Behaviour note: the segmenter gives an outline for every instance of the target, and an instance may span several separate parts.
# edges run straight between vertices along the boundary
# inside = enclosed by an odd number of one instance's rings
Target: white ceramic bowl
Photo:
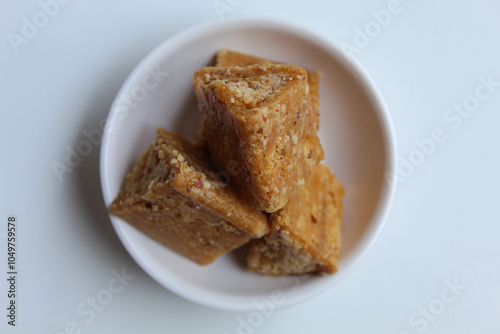
[[[256,19],[241,19],[206,23],[176,34],[154,49],[132,72],[119,92],[108,117],[101,150],[101,177],[105,203],[108,207],[118,193],[126,174],[153,139],[157,125],[178,132],[189,140],[193,137],[199,118],[191,83],[193,73],[198,69],[211,64],[217,49],[228,48],[320,71],[323,75],[320,84],[321,124],[320,135],[326,156],[326,162],[346,187],[344,223],[342,231],[343,239],[339,270],[335,275],[323,277],[308,276],[300,277],[266,277],[248,272],[244,266],[244,249],[223,256],[210,265],[201,267],[157,243],[118,218],[112,216],[111,221],[125,247],[141,267],[160,284],[177,294],[197,303],[225,310],[250,311],[261,306],[277,308],[288,306],[304,301],[325,291],[344,279],[366,254],[381,231],[391,200],[394,187],[383,175],[395,171],[395,140],[386,109],[378,91],[366,73],[328,42],[304,30],[288,24]]]

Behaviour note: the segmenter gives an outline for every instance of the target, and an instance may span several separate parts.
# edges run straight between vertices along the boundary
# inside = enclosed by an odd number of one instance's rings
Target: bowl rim
[[[108,164],[107,153],[109,149],[109,141],[110,132],[106,130],[116,114],[113,112],[119,104],[124,93],[130,89],[132,84],[144,66],[171,50],[175,49],[181,44],[204,35],[209,35],[231,28],[246,29],[261,28],[282,31],[310,41],[324,50],[338,61],[358,83],[372,105],[381,129],[384,150],[386,154],[384,163],[386,167],[379,203],[361,240],[350,257],[351,261],[343,271],[335,275],[337,279],[331,284],[312,293],[305,294],[281,305],[276,305],[276,309],[292,306],[306,301],[330,289],[341,281],[353,271],[362,262],[377,240],[385,224],[394,196],[396,185],[395,179],[386,176],[395,174],[396,168],[396,136],[386,103],[370,75],[355,58],[346,54],[339,46],[301,25],[287,20],[273,18],[253,17],[244,17],[240,16],[221,20],[214,20],[198,24],[176,33],[167,38],[146,55],[135,67],[122,85],[115,98],[108,114],[102,137],[100,155],[100,178],[104,201],[107,209],[113,200],[106,173]],[[125,248],[137,264],[150,276],[157,282],[179,296],[196,303],[213,308],[230,311],[253,311],[255,307],[249,307],[244,303],[235,303],[229,306],[225,301],[221,302],[216,299],[206,299],[177,286],[160,276],[156,271],[131,244],[124,232],[114,219],[110,219],[119,238]]]

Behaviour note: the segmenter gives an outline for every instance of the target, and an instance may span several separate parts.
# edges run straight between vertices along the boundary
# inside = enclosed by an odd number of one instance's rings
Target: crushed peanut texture
[[[240,246],[254,238],[260,237],[268,232],[267,219],[266,215],[253,209],[241,200],[231,188],[220,181],[212,170],[208,156],[200,149],[185,141],[178,135],[158,127],[156,138],[147,151],[142,154],[133,171],[129,173],[120,193],[110,207],[111,213],[125,220],[154,239],[196,262],[200,264],[208,264],[222,254]]]
[[[288,203],[284,208],[270,215],[271,233],[260,239],[252,241],[247,262],[249,270],[267,275],[294,275],[310,273],[331,274],[337,272],[341,243],[342,198],[344,194],[344,188],[326,165],[320,164],[316,168],[306,183]]]
[[[216,67],[228,67],[237,66],[242,67],[259,64],[278,64],[281,63],[264,58],[258,57],[235,51],[226,49],[219,49],[216,54]],[[316,71],[307,70],[307,80],[308,84],[306,87],[306,93],[310,93],[311,100],[316,120],[316,125],[318,129],[320,124],[319,111],[319,89],[320,73]],[[208,149],[207,143],[204,137],[203,121],[200,121],[194,142],[198,146],[204,149]],[[234,97],[230,99],[231,103],[235,103]],[[207,73],[206,77],[208,81],[209,76]],[[293,77],[289,77],[289,81],[293,79]]]
[[[243,53],[227,49],[219,49],[216,54],[216,67],[223,67],[238,66],[243,67],[258,64],[278,64],[283,62],[278,62],[264,58],[258,57]],[[319,89],[320,73],[316,71],[307,70],[307,77],[308,85],[306,88],[306,93],[310,93],[312,103],[316,118],[316,123],[319,129],[320,120],[319,117]],[[197,138],[197,140],[202,140],[201,138]]]
[[[223,83],[231,95],[229,98],[230,103],[234,103],[238,100],[243,102],[247,108],[254,108],[260,103],[265,102],[268,97],[279,92],[288,82],[297,79],[299,80],[304,78],[299,74],[292,76],[285,72],[268,71],[273,65],[261,65],[257,68],[261,71],[257,76],[251,76],[239,75],[240,71],[237,68],[227,67],[215,72],[204,73],[198,77],[204,85],[216,81]]]
[[[307,178],[318,163],[325,157],[317,133],[316,115],[312,107],[310,95],[306,93],[307,81],[307,72],[299,66],[276,64],[264,64],[244,67],[208,67],[195,72],[193,79],[193,85],[202,117],[204,137],[207,142],[212,160],[217,168],[224,171],[229,161],[235,161],[241,173],[231,175],[231,182],[244,199],[257,209],[269,212],[275,212],[284,206],[300,185],[298,180]]]
[[[250,249],[247,263],[249,270],[266,275],[292,275],[309,273],[330,274],[337,270],[340,245],[343,188],[326,165],[318,165],[324,154],[317,136],[319,125],[319,73],[222,48],[216,54],[216,68],[205,68],[194,74],[193,83],[202,116],[194,146],[173,133],[158,127],[156,139],[140,158],[133,171],[128,175],[122,190],[109,209],[111,213],[120,217],[158,241],[199,264],[208,264],[222,254],[250,241]],[[224,170],[226,166],[229,178],[240,194],[218,178],[214,170]],[[206,152],[209,147],[217,169],[213,168]],[[254,208],[272,212],[268,221],[268,216]]]

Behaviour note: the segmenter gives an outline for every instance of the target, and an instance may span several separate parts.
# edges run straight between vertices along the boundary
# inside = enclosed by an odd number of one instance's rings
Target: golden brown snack
[[[275,64],[279,63],[265,58],[257,57],[239,52],[234,51],[226,49],[219,49],[216,54],[216,62],[215,67],[223,67],[238,66],[243,67],[258,64]]]
[[[315,166],[325,157],[317,133],[316,116],[312,108],[306,71],[299,66],[276,64],[265,64],[242,67],[207,67],[196,72],[192,80],[199,107],[203,120],[204,136],[207,141],[213,163],[222,170],[226,170],[230,175],[230,181],[245,199],[255,208],[269,212],[274,212],[283,207],[310,175]]]
[[[297,193],[284,208],[270,215],[271,233],[263,238],[251,241],[247,264],[250,271],[256,272],[267,275],[294,275],[310,273],[331,274],[337,272],[341,240],[342,198],[344,194],[344,189],[342,185],[334,176],[329,168],[323,164],[319,164],[316,168],[304,187],[300,188]]]
[[[204,128],[204,122],[202,117],[201,117],[198,124],[194,138],[193,142],[196,146],[205,151],[208,152],[208,144],[204,136],[205,129]]]
[[[238,66],[242,67],[257,64],[272,64],[270,63],[278,64],[279,62],[274,61],[264,58],[257,57],[242,53],[226,49],[219,49],[216,54],[216,67],[223,67]],[[319,129],[319,84],[320,76],[319,72],[307,70],[307,74],[309,89],[314,110],[315,110],[317,119],[317,125]]]
[[[225,67],[238,66],[243,67],[258,64],[278,64],[280,63],[264,58],[262,58],[226,49],[219,49],[216,54],[216,67]],[[316,120],[317,128],[319,129],[320,120],[319,113],[319,84],[320,76],[319,72],[307,70],[307,75],[311,99],[313,108],[316,114]],[[207,150],[207,144],[205,138],[203,137],[204,129],[203,121],[201,119],[195,136],[194,143]]]
[[[253,209],[238,197],[231,187],[220,181],[209,165],[209,159],[203,151],[184,140],[177,134],[158,128],[156,138],[147,151],[143,153],[132,172],[128,174],[125,182],[118,196],[110,206],[110,213],[123,219],[146,234],[181,254],[202,265],[212,262],[220,255],[244,244],[252,238],[261,237],[269,231],[266,215]]]
[[[309,91],[311,98],[313,108],[315,112],[316,121],[317,125],[317,129],[319,130],[320,120],[319,108],[320,104],[319,95],[319,89],[320,73],[316,71],[308,71],[308,77]]]

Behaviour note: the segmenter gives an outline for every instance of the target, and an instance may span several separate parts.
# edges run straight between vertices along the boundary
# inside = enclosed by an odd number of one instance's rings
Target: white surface
[[[193,139],[199,121],[196,98],[193,93],[192,78],[195,71],[212,63],[216,51],[221,48],[227,48],[303,66],[321,72],[321,141],[325,151],[326,161],[347,189],[343,202],[344,212],[342,235],[342,249],[337,273],[331,276],[311,277],[297,288],[291,289],[290,278],[266,277],[249,272],[245,267],[245,249],[227,254],[208,266],[202,267],[154,241],[122,220],[112,216],[111,220],[122,242],[138,264],[158,282],[179,295],[201,304],[232,311],[254,311],[257,303],[267,300],[274,290],[284,293],[283,301],[272,304],[276,309],[300,303],[326,291],[346,277],[368,252],[382,229],[394,191],[394,184],[387,181],[386,175],[395,173],[395,139],[388,115],[378,91],[364,71],[324,40],[292,25],[269,20],[236,18],[202,24],[186,30],[166,40],[143,59],[125,82],[111,108],[102,140],[100,157],[101,183],[107,208],[118,194],[127,173],[154,138],[157,125],[182,134],[184,138]]]
[[[74,148],[85,138],[81,131],[95,129],[106,115],[121,84],[140,59],[168,36],[196,23],[219,18],[212,1],[106,1],[75,1],[63,6],[16,55],[7,38],[8,32],[20,33],[24,17],[32,17],[40,8],[36,2],[11,0],[0,3],[0,52],[1,150],[2,154],[0,234],[5,233],[7,215],[16,214],[19,221],[18,328],[9,328],[3,315],[0,326],[1,333],[59,333],[75,324],[82,333],[246,333],[295,333],[328,331],[339,333],[496,333],[500,331],[500,263],[499,256],[500,142],[498,134],[500,95],[499,86],[456,129],[442,118],[449,108],[473,95],[482,75],[500,81],[499,2],[489,1],[401,1],[402,10],[355,56],[377,84],[389,108],[395,128],[401,158],[417,157],[415,140],[427,138],[439,127],[448,137],[398,186],[393,206],[381,236],[365,260],[348,278],[323,295],[298,306],[270,313],[235,313],[212,310],[183,300],[157,284],[135,264],[120,243],[109,222],[102,199],[98,175],[98,147],[59,182],[50,165],[55,161],[64,162],[67,146]],[[268,14],[303,24],[334,43],[354,43],[357,26],[363,28],[374,19],[371,12],[387,8],[388,1],[371,1],[365,4],[343,1],[242,1],[224,15],[229,16]],[[122,271],[134,276],[92,319],[86,299],[109,296],[109,282],[114,292],[119,287],[111,270]],[[6,284],[2,277],[0,288],[2,310],[6,302]],[[447,286],[455,281],[466,288],[453,294]],[[420,313],[431,307],[439,314],[424,318]],[[1,250],[0,267],[5,268],[6,254]],[[6,248],[2,238],[0,249]]]

